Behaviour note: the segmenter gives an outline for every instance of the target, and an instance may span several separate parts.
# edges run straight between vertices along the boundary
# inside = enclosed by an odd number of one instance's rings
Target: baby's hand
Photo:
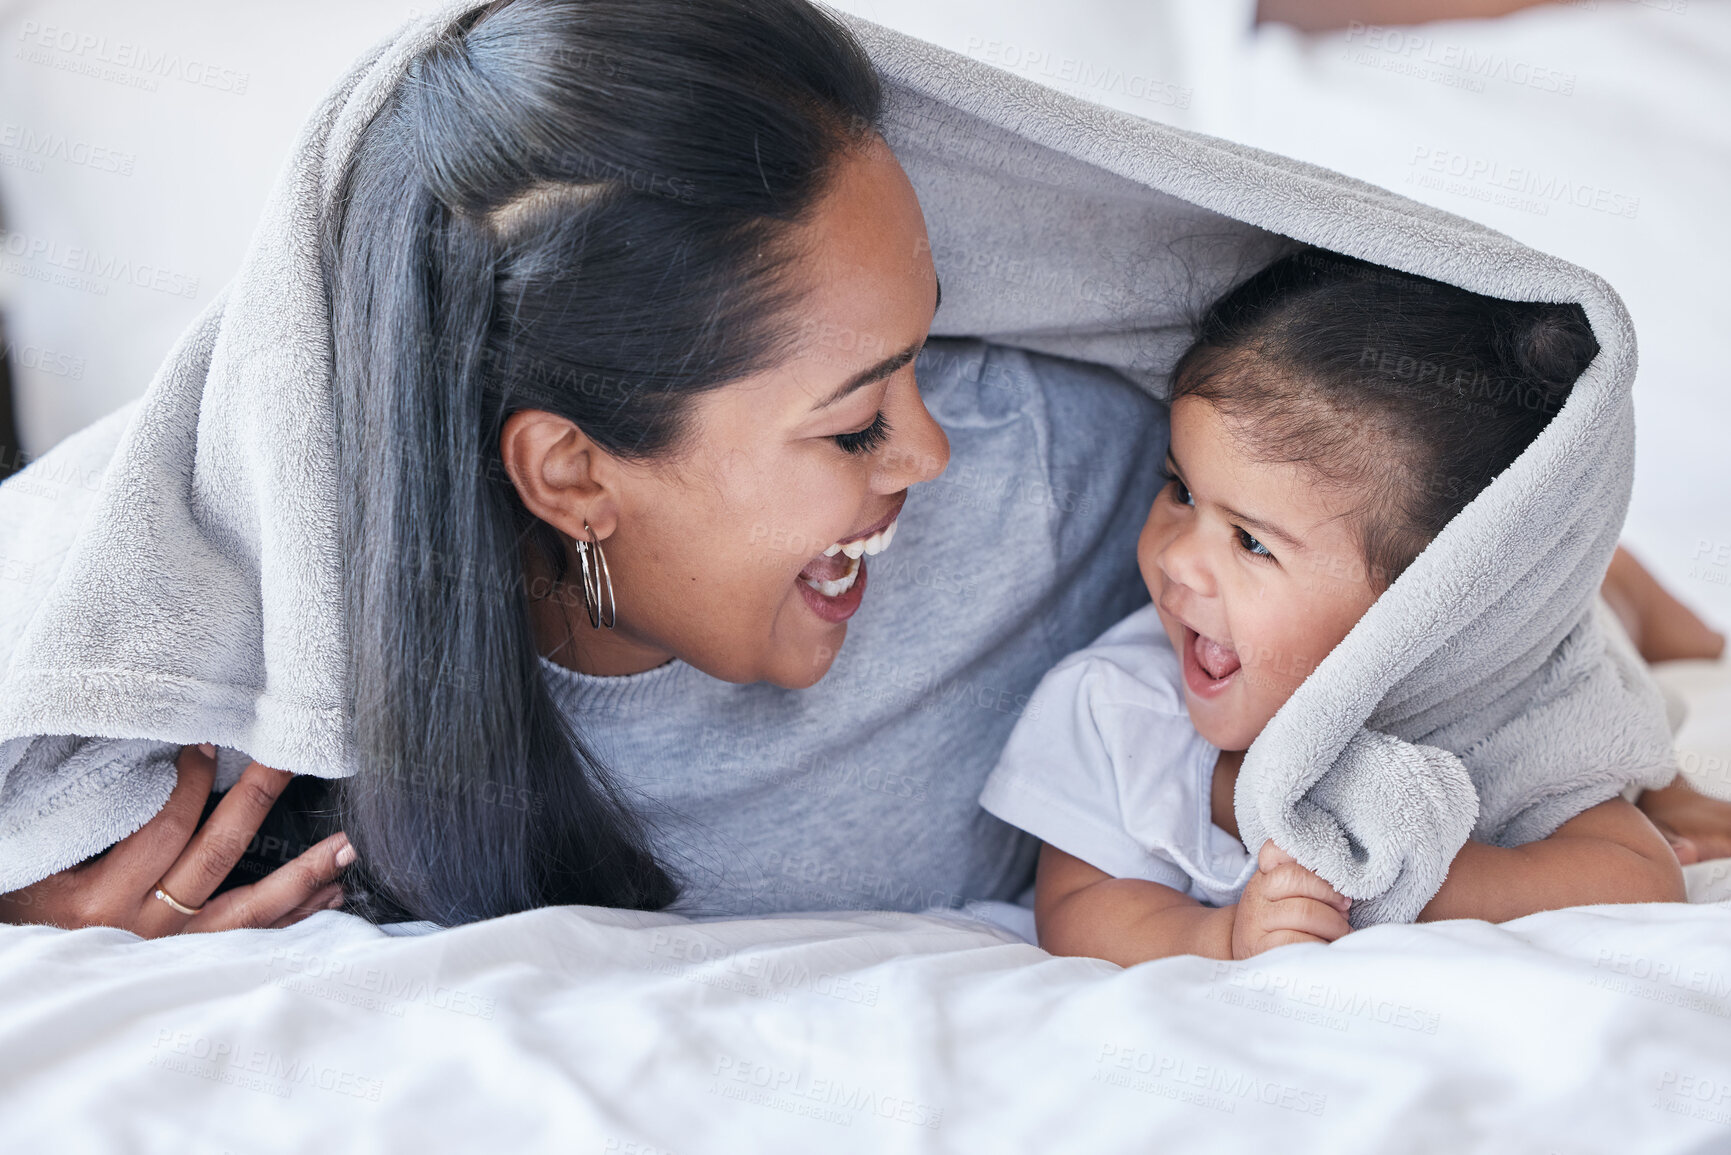
[[[1232,952],[1234,959],[1243,959],[1281,945],[1304,942],[1332,942],[1351,930],[1345,914],[1351,903],[1315,874],[1300,865],[1270,840],[1263,845],[1258,857],[1259,871],[1250,879],[1236,908],[1232,931]]]

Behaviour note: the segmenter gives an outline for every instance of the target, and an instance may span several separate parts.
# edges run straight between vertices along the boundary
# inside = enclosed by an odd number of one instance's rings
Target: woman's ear
[[[599,540],[609,537],[618,526],[619,488],[623,478],[616,459],[593,442],[573,421],[545,410],[526,409],[507,416],[500,434],[500,454],[507,473],[527,511],[578,541],[587,540],[586,522]]]

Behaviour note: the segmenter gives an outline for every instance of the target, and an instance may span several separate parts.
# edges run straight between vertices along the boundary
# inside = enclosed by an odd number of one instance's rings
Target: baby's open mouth
[[[889,547],[898,521],[892,518],[889,524],[869,535],[833,544],[801,570],[799,577],[805,584],[826,597],[837,597],[851,590],[860,571],[862,557],[875,555]]]
[[[1241,668],[1241,660],[1235,650],[1229,645],[1204,636],[1198,633],[1193,636],[1192,647],[1197,663],[1208,676],[1216,681],[1226,678]]]

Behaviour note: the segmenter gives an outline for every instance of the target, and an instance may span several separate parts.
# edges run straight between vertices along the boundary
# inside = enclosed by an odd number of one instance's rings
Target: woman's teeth
[[[860,560],[856,556],[850,560],[848,571],[840,578],[826,581],[817,581],[806,577],[801,578],[806,584],[826,597],[837,597],[847,592],[854,585],[860,570]]]
[[[839,554],[844,555],[849,559],[848,569],[839,577],[828,580],[820,580],[802,575],[800,579],[825,597],[837,597],[849,591],[857,579],[860,569],[860,559],[865,556],[875,556],[891,544],[897,523],[893,520],[889,525],[868,537],[844,543],[833,544],[822,553],[824,557],[835,557]]]
[[[834,557],[838,552],[845,554],[848,558],[856,560],[862,556],[875,556],[890,545],[898,522],[893,520],[888,526],[866,538],[854,540],[845,544],[839,543],[833,544],[824,551],[824,556]]]

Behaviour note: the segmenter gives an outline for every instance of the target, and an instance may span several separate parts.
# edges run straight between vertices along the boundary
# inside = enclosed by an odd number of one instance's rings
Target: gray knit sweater
[[[678,660],[641,674],[593,677],[541,659],[555,697],[654,825],[654,847],[685,888],[674,910],[694,915],[857,908],[916,910],[979,898],[1011,899],[1029,883],[1037,842],[978,808],[980,787],[1044,671],[1149,599],[1135,563],[1135,541],[1160,481],[1167,429],[1164,407],[1109,369],[974,341],[932,340],[915,368],[925,400],[951,440],[952,461],[940,479],[911,489],[892,548],[870,560],[868,591],[832,669],[817,685],[801,691],[721,682]]]

